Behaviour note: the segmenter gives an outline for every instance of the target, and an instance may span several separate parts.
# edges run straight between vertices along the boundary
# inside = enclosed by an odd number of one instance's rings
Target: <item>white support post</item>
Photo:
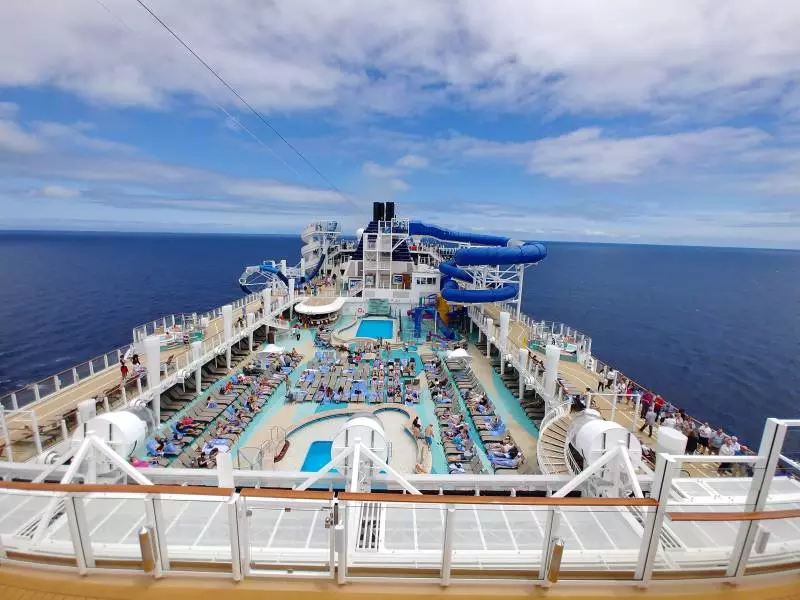
[[[194,374],[195,378],[195,385],[196,393],[199,395],[202,390],[202,364],[200,361],[203,351],[203,345],[202,341],[198,340],[191,343],[192,361],[197,362]]]
[[[5,409],[0,405],[0,428],[2,432],[7,462],[13,462],[13,454],[10,437],[9,431],[7,425],[5,415]]]
[[[267,287],[262,290],[262,298],[263,310],[262,319],[265,320],[267,319],[271,311],[272,299],[272,289]]]
[[[91,544],[89,536],[90,530],[87,523],[83,502],[80,497],[72,496],[68,496],[64,499],[64,503],[70,535],[74,550],[79,574],[84,576],[88,573],[88,569],[96,567]]]
[[[500,372],[501,376],[504,375],[505,355],[507,347],[507,340],[509,332],[510,317],[510,313],[506,311],[501,311],[499,317],[500,317],[499,332],[498,346],[500,353],[501,360],[500,367]]]
[[[218,488],[234,488],[234,481],[232,455],[228,452],[221,452],[217,454],[216,466],[218,481]]]
[[[293,317],[293,312],[295,293],[295,285],[296,283],[294,278],[288,278],[288,290],[289,312],[289,319],[291,320]]]
[[[237,495],[236,510],[236,514],[240,562],[241,566],[242,576],[246,578],[250,573],[250,552],[249,529],[249,525],[247,521],[247,509],[246,500]]]
[[[145,359],[147,374],[148,389],[153,391],[153,408],[155,420],[157,426],[161,423],[160,414],[160,394],[158,390],[160,383],[160,375],[161,353],[160,346],[161,342],[159,336],[153,335],[144,339]]]
[[[528,358],[529,354],[527,349],[521,348],[519,351],[518,358],[520,366],[519,389],[519,400],[522,401],[524,397],[526,375],[528,371]]]
[[[38,419],[35,410],[30,410],[30,416],[32,432],[35,446],[37,451],[37,455],[41,455],[43,451],[39,429],[38,424]]]
[[[485,331],[487,347],[486,350],[486,357],[490,359],[491,349],[491,336],[493,332],[494,327],[494,323],[492,318],[486,318],[486,333]]]
[[[300,261],[300,275],[304,277],[306,273],[306,267],[305,258],[301,256]]]
[[[634,580],[638,580],[642,586],[647,586],[651,580],[653,567],[659,544],[660,536],[667,510],[667,506],[673,478],[679,465],[673,458],[666,454],[662,453],[657,455],[650,497],[658,501],[657,507],[649,512],[645,518],[638,562],[634,574]]]
[[[540,574],[540,579],[544,587],[549,587],[550,584],[547,577],[550,566],[551,546],[558,534],[560,522],[560,509],[556,506],[549,506],[544,532],[542,544]]]
[[[161,531],[161,526],[166,524],[163,518],[163,515],[160,498],[152,495],[148,495],[144,497],[146,522],[151,528],[153,533],[154,539],[153,541],[158,551],[158,558],[154,563],[154,577],[158,579],[162,578],[165,571],[169,570],[169,566],[168,547],[166,537],[166,533]]]
[[[445,517],[441,568],[440,573],[440,584],[444,587],[449,586],[451,581],[451,575],[453,548],[453,542],[455,525],[456,511],[455,507],[448,506]]]
[[[69,437],[69,433],[66,421],[65,419],[61,419],[60,422],[60,427],[62,435],[63,440],[66,441]]]
[[[248,344],[249,350],[251,353],[254,349],[254,335],[255,315],[252,313],[248,313],[246,317],[248,332]]]
[[[239,523],[237,507],[239,496],[234,493],[225,501],[228,520],[228,527],[229,531],[232,563],[232,573],[234,581],[242,581],[242,559],[240,551],[239,530]]]
[[[337,552],[337,584],[344,585],[347,580],[348,548],[346,520],[347,510],[345,507],[345,517],[344,522],[337,524],[334,531],[335,539],[335,544]]]
[[[109,414],[110,410],[110,405],[109,401],[108,396],[104,396],[103,399],[104,412]]]
[[[763,460],[754,464],[750,487],[745,504],[746,508],[755,512],[764,511],[769,493],[780,458],[787,430],[787,424],[771,417],[767,421],[763,434],[758,454]],[[731,554],[731,558],[725,576],[739,578],[743,577],[756,535],[759,529],[757,522],[747,521],[740,524]]]
[[[545,377],[544,386],[545,400],[552,404],[547,408],[551,408],[556,396],[556,386],[558,373],[558,369],[560,357],[560,347],[550,344],[546,346],[545,361]]]
[[[282,259],[280,262],[280,270],[285,276],[287,269],[287,263],[286,259]]]
[[[233,309],[232,305],[228,304],[221,307],[222,308],[223,326],[224,341],[226,348],[226,368],[231,369],[231,340],[233,336]]]

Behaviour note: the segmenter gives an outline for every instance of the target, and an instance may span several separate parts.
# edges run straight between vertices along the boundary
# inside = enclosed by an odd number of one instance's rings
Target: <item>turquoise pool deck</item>
[[[478,375],[495,407],[498,415],[506,422],[513,421],[533,436],[538,437],[538,430],[527,417],[512,392],[507,389],[499,376],[492,371],[491,380],[486,382],[487,374]],[[309,366],[307,360],[298,365],[288,377],[289,385],[283,384],[277,388],[232,448],[232,452],[247,446],[250,438],[273,418],[278,411],[287,407],[287,390],[296,385],[302,372]],[[414,406],[424,429],[431,424],[434,431],[434,442],[431,448],[431,474],[448,474],[448,466],[435,411],[435,404],[426,388],[420,391],[420,402]],[[288,403],[292,422],[298,422],[305,418],[336,409],[348,407],[347,403],[305,403]],[[302,471],[316,471],[330,460],[331,442],[318,440],[311,444],[302,466]],[[362,327],[366,326],[367,337],[378,337],[395,328],[392,320],[386,319],[366,319],[359,322],[357,335],[363,336]],[[423,363],[415,348],[411,350],[392,349],[388,354],[391,359],[408,359],[414,362],[416,378],[424,369]],[[313,343],[314,330],[301,330],[300,342],[293,338],[283,340],[279,343],[288,350]],[[489,462],[474,426],[470,421],[470,433],[476,445],[481,462],[488,467]],[[211,389],[217,389],[223,384],[224,378],[200,395],[194,404],[205,401]],[[146,459],[146,449],[142,448],[136,455]],[[463,399],[459,395],[457,401],[465,411]],[[182,417],[182,411],[171,420]],[[169,422],[161,427],[168,428]],[[343,318],[345,324],[349,319]]]

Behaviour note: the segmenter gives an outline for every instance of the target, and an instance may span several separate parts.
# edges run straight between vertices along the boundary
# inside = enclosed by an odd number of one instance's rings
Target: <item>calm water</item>
[[[551,243],[548,260],[526,272],[524,310],[537,318],[565,322],[592,336],[595,354],[700,418],[706,418],[739,434],[751,444],[757,444],[766,416],[800,417],[800,357],[800,252],[788,251]],[[0,390],[7,391],[129,342],[133,326],[171,312],[207,310],[242,295],[236,281],[243,267],[271,257],[299,261],[299,237],[258,236],[129,234],[0,233]]]

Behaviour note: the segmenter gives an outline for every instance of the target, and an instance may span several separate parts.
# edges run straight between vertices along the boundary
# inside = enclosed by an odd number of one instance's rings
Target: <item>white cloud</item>
[[[274,200],[293,203],[304,204],[337,203],[342,202],[342,198],[336,191],[287,184],[271,180],[234,180],[220,184],[221,191],[234,196],[258,200]]]
[[[39,197],[60,198],[74,198],[80,196],[80,191],[72,188],[58,185],[47,185],[39,189],[30,191],[30,195]]]
[[[630,181],[656,169],[663,171],[671,165],[698,166],[712,164],[724,158],[734,157],[739,153],[757,147],[770,137],[762,131],[754,128],[733,128],[721,127],[694,132],[633,137],[604,136],[599,128],[580,129],[559,137],[543,139],[532,144],[529,168],[532,172],[550,177],[594,182],[607,181]]]
[[[349,113],[411,113],[437,106],[493,107],[503,110],[596,111],[615,115],[624,110],[686,116],[689,110],[745,112],[782,103],[787,115],[797,115],[796,86],[800,61],[800,2],[718,2],[714,0],[676,0],[642,6],[638,1],[541,3],[510,0],[443,2],[388,0],[381,2],[341,2],[315,1],[274,3],[246,0],[221,6],[213,0],[196,0],[188,12],[181,3],[153,0],[150,5],[259,109],[284,111],[330,108]],[[69,3],[40,0],[6,0],[0,6],[0,86],[55,86],[96,102],[127,106],[159,106],[182,94],[208,94],[229,104],[234,102],[136,3],[125,0],[104,0],[113,17],[96,2]]]
[[[402,170],[394,167],[389,167],[383,166],[371,161],[363,163],[362,169],[365,174],[370,177],[382,179],[385,178],[392,178],[402,173]]]
[[[0,120],[0,151],[26,154],[40,152],[43,148],[43,143],[34,135],[25,131],[16,123],[10,120]]]
[[[397,160],[395,164],[400,167],[408,169],[423,169],[428,167],[430,163],[428,159],[422,156],[411,154],[407,154]]]
[[[406,182],[398,178],[394,178],[389,181],[390,188],[395,191],[406,191],[410,189],[410,186]]]

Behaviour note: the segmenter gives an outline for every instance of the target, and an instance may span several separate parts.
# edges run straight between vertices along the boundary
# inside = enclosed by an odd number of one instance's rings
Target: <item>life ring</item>
[[[357,310],[357,314],[362,315],[364,313],[364,309],[361,307],[360,306]]]

